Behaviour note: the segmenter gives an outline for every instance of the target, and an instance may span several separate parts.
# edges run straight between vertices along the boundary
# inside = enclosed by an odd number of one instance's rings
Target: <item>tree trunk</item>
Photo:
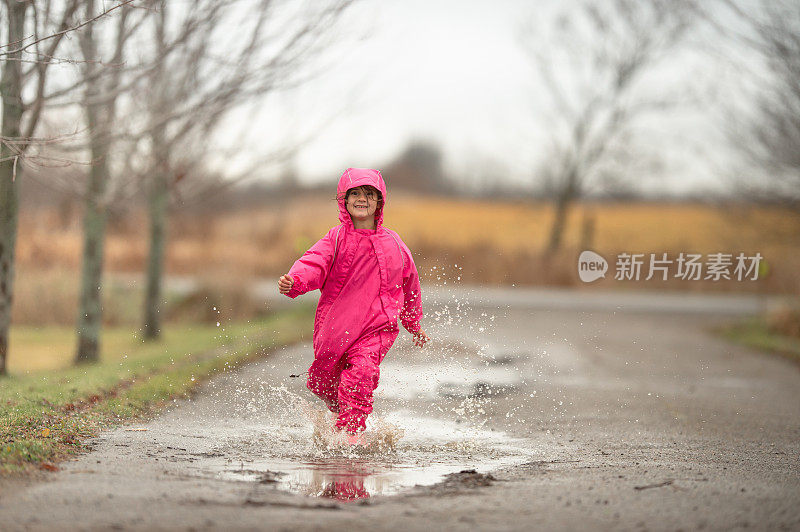
[[[3,143],[0,147],[0,375],[6,375],[13,293],[15,246],[17,237],[20,166],[14,157],[14,152]],[[1,129],[3,138],[18,139],[21,133],[21,120],[24,109],[22,99],[21,52],[10,53],[4,63],[0,91],[3,112]],[[24,26],[26,13],[29,3],[6,1],[6,10],[8,17],[8,42],[21,42],[24,37]]]
[[[90,177],[85,199],[84,238],[81,284],[77,325],[78,343],[76,357],[76,363],[99,361],[99,339],[102,322],[102,301],[101,294],[106,218],[105,194],[108,176],[107,151],[107,136],[100,133],[98,109],[90,106],[87,110],[89,127],[93,135],[91,146],[92,157],[94,161],[90,171]]]
[[[595,213],[591,210],[588,209],[584,212],[581,230],[581,236],[579,249],[580,251],[587,250],[593,250],[594,246],[595,226]]]
[[[547,250],[549,254],[555,253],[561,248],[566,221],[569,211],[575,199],[577,190],[577,171],[571,170],[565,182],[556,199],[555,212],[554,220],[551,228]]]
[[[547,249],[547,253],[556,253],[561,247],[564,229],[569,207],[569,200],[565,196],[560,195],[557,200],[555,207],[555,214],[550,233]]]
[[[163,267],[165,258],[168,196],[169,192],[166,171],[162,168],[155,174],[152,184],[149,200],[150,232],[150,245],[147,269],[144,332],[144,337],[148,339],[157,339],[160,335],[160,315],[162,292]]]
[[[165,257],[169,192],[169,154],[165,151],[166,141],[166,125],[162,121],[162,117],[167,111],[165,100],[165,72],[167,56],[167,45],[166,28],[169,15],[167,1],[161,0],[158,4],[158,13],[155,20],[155,43],[159,54],[152,75],[152,95],[158,99],[152,107],[150,136],[153,150],[154,169],[149,193],[150,243],[147,270],[143,332],[145,339],[157,339],[161,332],[161,321],[160,316],[162,293],[162,280]]]
[[[106,222],[106,210],[104,204],[104,198],[107,175],[105,162],[97,161],[95,165],[101,165],[105,168],[92,167],[85,205],[83,258],[77,329],[78,341],[76,357],[76,363],[99,361],[99,339],[102,320],[102,304],[101,295],[104,241]]]
[[[84,71],[86,82],[84,107],[90,138],[90,147],[93,163],[90,168],[89,181],[85,194],[84,237],[81,282],[77,322],[77,346],[75,363],[89,363],[99,361],[99,346],[102,323],[102,296],[101,292],[105,234],[107,215],[105,201],[106,188],[109,177],[108,156],[108,133],[110,113],[113,103],[97,103],[102,90],[102,82],[97,76],[100,66],[96,62],[98,55],[93,29],[90,25],[78,36],[85,62]],[[88,18],[94,13],[94,0],[88,0],[85,7]]]

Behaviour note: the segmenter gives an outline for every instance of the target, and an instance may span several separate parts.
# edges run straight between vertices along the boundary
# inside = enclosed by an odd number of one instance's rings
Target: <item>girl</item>
[[[379,170],[349,168],[341,175],[337,190],[340,225],[334,227],[305,253],[278,282],[279,292],[292,298],[315,289],[322,291],[316,312],[313,336],[314,361],[308,371],[307,387],[325,401],[331,411],[338,414],[336,428],[348,432],[350,444],[359,443],[358,434],[364,430],[367,416],[372,412],[373,394],[379,379],[379,365],[399,333],[397,319],[413,335],[415,345],[422,347],[429,339],[419,325],[422,316],[421,293],[418,273],[409,250],[396,233],[382,226],[387,189]]]

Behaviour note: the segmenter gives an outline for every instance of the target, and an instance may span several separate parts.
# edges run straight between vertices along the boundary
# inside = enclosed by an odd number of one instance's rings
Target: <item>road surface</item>
[[[582,309],[581,294],[554,296],[552,308],[496,291],[442,291],[426,305],[425,328],[434,341],[422,351],[412,346],[405,332],[384,361],[371,434],[384,445],[352,453],[327,449],[314,441],[313,433],[319,406],[303,388],[303,379],[288,376],[303,371],[311,360],[310,346],[295,346],[274,352],[269,358],[206,382],[194,399],[180,402],[152,422],[113,430],[92,441],[93,451],[67,463],[45,481],[0,484],[0,530],[73,529],[246,529],[485,530],[574,529],[659,530],[800,529],[800,367],[786,360],[730,344],[709,334],[707,329],[730,318],[734,304],[757,310],[757,300],[679,299],[616,302],[588,298]]]

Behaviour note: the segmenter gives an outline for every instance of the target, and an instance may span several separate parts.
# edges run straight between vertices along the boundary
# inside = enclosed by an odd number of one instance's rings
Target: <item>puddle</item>
[[[471,469],[481,473],[490,471],[509,464],[503,463],[486,465],[479,467],[455,463],[439,463],[422,466],[414,463],[381,463],[374,460],[356,460],[340,458],[305,462],[275,461],[250,465],[260,469],[225,470],[219,473],[219,478],[230,480],[247,480],[264,484],[268,483],[275,484],[277,488],[303,495],[329,498],[346,501],[368,498],[375,495],[395,495],[409,488],[435,484],[449,474]]]
[[[459,367],[455,371],[452,366],[431,364],[427,365],[411,366],[388,362],[381,365],[381,380],[376,392],[376,397],[388,397],[401,400],[418,399],[434,399],[438,397],[466,397],[506,393],[518,385],[520,380],[519,374],[514,368],[501,366],[467,367]]]
[[[296,346],[282,351],[273,360],[262,364],[261,380],[238,381],[234,378],[218,392],[237,403],[235,414],[215,421],[216,441],[206,456],[189,466],[199,476],[229,481],[246,482],[302,495],[348,501],[399,494],[418,486],[429,486],[444,480],[447,475],[473,469],[477,475],[527,462],[541,453],[530,440],[516,439],[503,432],[490,430],[481,425],[486,418],[484,406],[498,396],[515,391],[522,381],[518,365],[527,360],[527,354],[499,352],[467,342],[439,340],[426,351],[411,349],[410,342],[399,340],[391,354],[381,365],[380,383],[375,395],[376,410],[368,419],[367,440],[371,443],[364,449],[335,444],[342,435],[334,435],[332,414],[321,412],[321,403],[306,390],[304,380],[287,377],[306,365],[311,346]]]
[[[351,501],[378,495],[395,495],[411,488],[435,484],[449,474],[471,469],[483,473],[529,461],[532,453],[529,442],[511,438],[501,432],[471,427],[445,420],[415,415],[411,412],[393,412],[378,421],[400,433],[393,449],[325,448],[314,443],[313,428],[296,426],[276,439],[262,431],[251,438],[239,438],[220,449],[222,456],[210,458],[197,465],[202,475],[227,480],[252,482],[303,495]],[[368,432],[388,429],[368,427]]]
[[[375,393],[377,398],[384,397],[401,400],[420,399],[430,399],[434,400],[438,397],[479,397],[504,395],[519,386],[521,382],[521,373],[514,363],[520,361],[522,357],[505,353],[499,355],[482,358],[476,353],[470,358],[436,357],[411,365],[396,358],[384,361],[381,365],[381,381]]]

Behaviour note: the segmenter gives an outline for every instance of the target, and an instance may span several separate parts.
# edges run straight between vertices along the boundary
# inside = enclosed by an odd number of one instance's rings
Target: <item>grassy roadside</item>
[[[782,355],[795,362],[800,363],[800,340],[792,337],[779,334],[771,330],[763,316],[742,321],[716,329],[716,333],[729,340],[750,347]]]
[[[53,470],[57,461],[82,451],[84,440],[97,434],[100,430],[154,414],[175,398],[187,396],[198,383],[216,373],[264,356],[271,348],[299,341],[311,330],[314,310],[306,305],[287,312],[281,312],[259,321],[229,325],[224,328],[197,326],[171,330],[159,343],[130,342],[125,353],[105,354],[99,364],[0,378],[0,475],[19,473],[37,468]]]

